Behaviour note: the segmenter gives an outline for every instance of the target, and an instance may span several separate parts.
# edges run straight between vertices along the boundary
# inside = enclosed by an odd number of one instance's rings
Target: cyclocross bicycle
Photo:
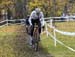
[[[34,50],[37,51],[39,50],[39,40],[40,36],[39,31],[39,26],[35,23],[34,27],[33,36],[33,41],[32,45],[34,46]]]

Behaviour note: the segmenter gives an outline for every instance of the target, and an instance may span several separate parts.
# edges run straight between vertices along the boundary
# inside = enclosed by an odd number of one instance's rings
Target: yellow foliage
[[[4,1],[0,4],[2,5],[6,5],[13,4],[15,3],[11,1],[6,1],[8,2]]]

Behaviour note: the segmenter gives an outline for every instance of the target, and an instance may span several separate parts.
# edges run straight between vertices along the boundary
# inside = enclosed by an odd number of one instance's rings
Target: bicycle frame
[[[39,32],[39,28],[37,24],[35,23],[34,27],[33,36],[34,40],[33,38],[34,42],[35,43],[33,43],[35,51],[38,51],[39,41],[39,35],[40,37]]]

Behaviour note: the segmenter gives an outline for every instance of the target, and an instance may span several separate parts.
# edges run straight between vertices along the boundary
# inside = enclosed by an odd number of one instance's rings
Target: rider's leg
[[[29,40],[27,41],[29,41],[29,45],[32,46],[32,38],[33,37],[29,36]]]
[[[32,27],[30,29],[30,34],[31,38],[30,41],[32,45],[33,43],[33,37],[34,25],[34,20],[31,20],[32,24]]]
[[[39,40],[40,42],[40,38],[41,30],[41,23],[40,22],[38,23],[39,29]]]
[[[33,26],[31,29],[29,40],[29,44],[32,45],[33,43]]]
[[[31,29],[31,33],[32,41],[32,45],[34,42],[33,33],[34,29],[34,25]]]

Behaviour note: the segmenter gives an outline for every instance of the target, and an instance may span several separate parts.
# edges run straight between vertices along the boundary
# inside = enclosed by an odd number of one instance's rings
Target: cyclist
[[[28,14],[26,20],[26,25],[29,25],[29,20],[28,22],[29,16]]]
[[[36,9],[32,11],[30,16],[29,19],[29,23],[32,29],[31,30],[31,35],[30,33],[31,37],[31,40],[30,45],[32,45],[33,39],[33,33],[35,22],[39,27],[39,35],[41,32],[41,27],[44,27],[44,15],[40,8],[34,8]],[[40,36],[39,39],[40,41]]]
[[[29,23],[28,18],[29,20],[29,16],[28,14],[25,20],[26,20],[25,24],[26,22],[26,29],[28,34],[29,34],[29,30],[28,32],[29,27]]]

